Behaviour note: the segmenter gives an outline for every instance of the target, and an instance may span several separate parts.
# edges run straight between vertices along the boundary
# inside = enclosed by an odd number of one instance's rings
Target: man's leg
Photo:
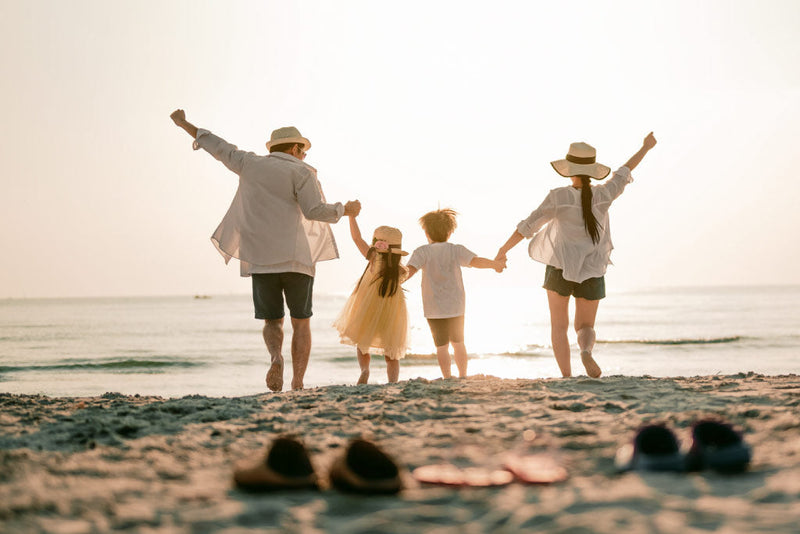
[[[302,319],[291,318],[293,330],[292,341],[292,365],[293,369],[292,390],[301,390],[304,386],[303,382],[309,359],[312,341],[311,339],[310,318]]]
[[[596,337],[594,327],[597,312],[599,303],[599,300],[589,300],[581,298],[575,298],[576,306],[574,326],[577,333],[582,362],[589,377],[596,378],[600,377],[602,372],[599,366],[593,358],[592,351]]]
[[[282,346],[284,337],[283,328],[283,319],[265,320],[265,325],[263,329],[263,337],[268,351],[270,355],[271,363],[266,378],[266,383],[269,389],[277,392],[282,390],[283,384],[283,373],[284,361],[282,355]]]
[[[569,298],[561,295],[556,292],[551,290],[547,290],[551,321],[551,339],[554,355],[563,377],[571,377],[570,350],[568,338],[569,318],[568,312]]]

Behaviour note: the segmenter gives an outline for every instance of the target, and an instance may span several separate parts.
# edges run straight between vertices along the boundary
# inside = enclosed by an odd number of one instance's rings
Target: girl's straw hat
[[[311,148],[311,144],[309,140],[301,135],[298,129],[292,126],[275,129],[271,134],[271,139],[266,144],[267,149],[270,149],[274,145],[295,143],[303,145],[302,151],[307,151]]]
[[[398,254],[402,256],[408,255],[408,252],[402,250],[402,234],[400,230],[396,228],[387,226],[381,226],[375,229],[373,236],[372,246],[380,253],[389,253]]]
[[[605,178],[610,173],[610,168],[596,162],[596,151],[594,147],[582,142],[578,142],[571,144],[565,159],[550,162],[554,169],[561,175],[565,177],[569,177],[581,175],[586,175],[598,180]]]

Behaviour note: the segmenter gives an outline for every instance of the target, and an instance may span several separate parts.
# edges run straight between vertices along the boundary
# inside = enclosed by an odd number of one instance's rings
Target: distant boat
[[[209,299],[212,297],[208,295],[196,295],[195,294],[194,299]]]

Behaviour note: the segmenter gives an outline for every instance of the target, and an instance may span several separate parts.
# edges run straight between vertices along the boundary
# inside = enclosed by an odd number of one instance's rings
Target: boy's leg
[[[396,360],[385,357],[387,368],[387,374],[388,382],[393,383],[397,382],[399,378],[399,360]]]
[[[596,337],[594,326],[599,303],[599,300],[589,300],[582,298],[575,298],[576,306],[574,326],[576,330],[580,349],[582,362],[586,370],[588,376],[595,378],[601,377],[602,372],[599,366],[593,358],[592,352]]]
[[[568,313],[569,297],[563,296],[552,290],[547,290],[551,321],[551,339],[554,355],[563,377],[571,377],[570,351],[568,337],[569,317]]]
[[[466,378],[467,374],[467,353],[464,342],[451,342],[454,350],[454,359],[458,369],[460,378]]]
[[[445,345],[436,347],[437,353],[437,358],[443,378],[451,378],[451,360],[449,352],[449,344]]]
[[[357,347],[357,355],[359,366],[361,371],[360,376],[357,383],[359,385],[368,383],[369,376],[370,372],[369,367],[371,358],[369,353],[364,353],[359,349]]]

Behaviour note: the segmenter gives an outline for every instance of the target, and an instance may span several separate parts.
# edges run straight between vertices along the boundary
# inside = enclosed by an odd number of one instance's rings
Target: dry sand
[[[622,532],[737,533],[800,531],[800,376],[743,375],[686,378],[612,377],[597,379],[504,380],[483,376],[460,380],[413,380],[392,385],[338,386],[230,399],[195,396],[176,399],[109,394],[92,398],[56,398],[0,394],[0,532],[86,533],[111,531],[148,532],[512,532],[525,531],[618,533]],[[570,472],[568,481],[547,486],[512,485],[489,489],[456,489],[418,485],[406,474],[407,489],[393,497],[356,497],[331,490],[255,495],[235,491],[230,482],[234,465],[260,457],[272,438],[284,432],[300,436],[311,451],[316,470],[324,479],[329,465],[353,436],[365,436],[382,445],[406,469],[443,461],[465,466],[498,466],[505,451],[547,452],[556,456]],[[707,415],[721,417],[742,430],[755,455],[750,470],[741,475],[649,473],[615,473],[613,456],[643,422],[666,422],[682,440],[688,437],[692,422]]]

